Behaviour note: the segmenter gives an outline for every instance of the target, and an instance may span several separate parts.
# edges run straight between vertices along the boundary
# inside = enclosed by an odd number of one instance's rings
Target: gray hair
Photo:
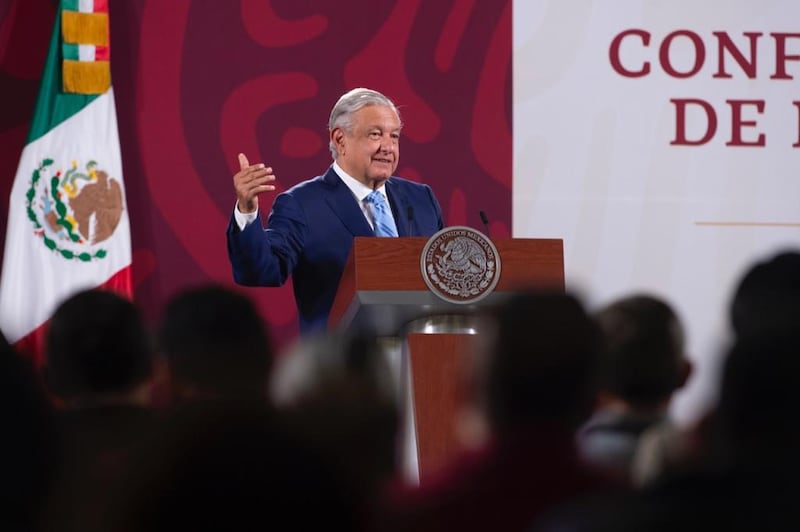
[[[342,95],[336,103],[331,111],[328,128],[330,133],[337,128],[343,129],[348,132],[352,126],[352,114],[364,107],[371,105],[379,105],[391,108],[400,120],[400,115],[394,103],[387,97],[381,93],[367,88],[355,88]],[[330,139],[329,146],[333,160],[337,160],[338,154],[334,142]]]

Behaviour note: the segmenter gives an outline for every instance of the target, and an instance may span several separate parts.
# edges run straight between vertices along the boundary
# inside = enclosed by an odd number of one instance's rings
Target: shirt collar
[[[363,202],[366,197],[374,190],[351,176],[340,167],[335,160],[332,165],[335,172],[358,200],[359,202]],[[387,197],[385,183],[377,189],[386,199]]]

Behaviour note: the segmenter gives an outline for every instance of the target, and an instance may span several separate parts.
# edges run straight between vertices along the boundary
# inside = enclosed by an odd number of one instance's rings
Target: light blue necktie
[[[398,232],[390,208],[382,194],[375,189],[364,199],[372,205],[372,209],[375,235],[379,237],[398,237]]]

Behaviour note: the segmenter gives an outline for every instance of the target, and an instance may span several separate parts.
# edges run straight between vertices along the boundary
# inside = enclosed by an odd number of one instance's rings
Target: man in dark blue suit
[[[250,165],[244,154],[238,154],[241,170],[233,178],[238,201],[227,229],[228,251],[235,281],[246,286],[281,286],[292,274],[302,333],[324,329],[354,237],[359,236],[431,236],[444,226],[441,209],[430,187],[393,176],[398,164],[401,121],[394,103],[381,93],[359,87],[346,93],[334,105],[329,122],[330,148],[334,162],[324,175],[300,183],[276,197],[265,230],[258,224],[258,194],[275,189],[273,170],[262,164]],[[388,200],[391,210],[385,218],[372,200],[373,192],[379,193],[378,202]]]

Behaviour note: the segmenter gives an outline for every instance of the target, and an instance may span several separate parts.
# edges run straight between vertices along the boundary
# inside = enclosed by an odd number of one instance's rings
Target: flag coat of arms
[[[61,0],[30,131],[22,153],[9,200],[7,231],[0,283],[0,328],[9,341],[25,352],[40,358],[45,325],[58,304],[79,290],[102,287],[128,295],[132,294],[130,229],[126,205],[114,96],[110,78],[108,9],[106,0]]]

